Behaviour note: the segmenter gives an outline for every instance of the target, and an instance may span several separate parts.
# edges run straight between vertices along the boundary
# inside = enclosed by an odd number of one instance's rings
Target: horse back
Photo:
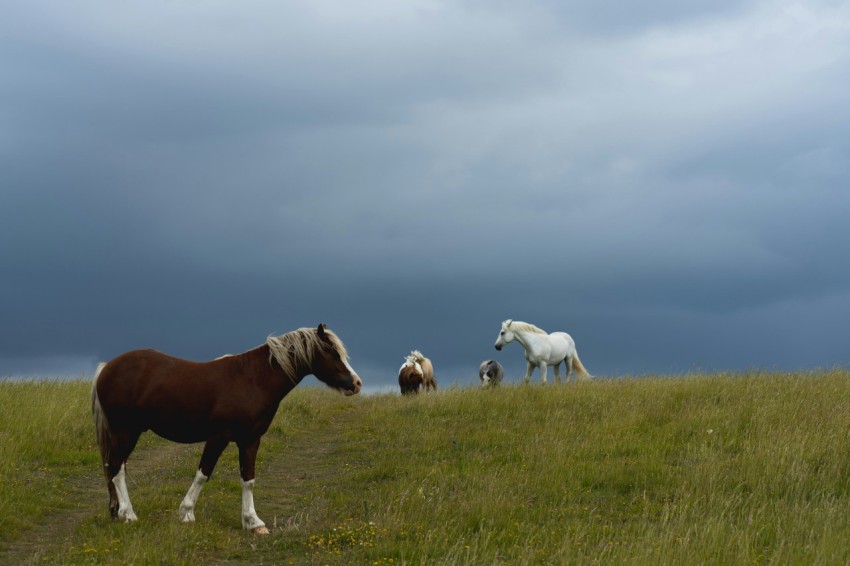
[[[158,383],[163,380],[163,376],[167,375],[169,366],[175,364],[177,359],[152,349],[130,351],[120,355],[101,366],[95,386],[99,400],[104,407],[114,407],[132,404]]]
[[[96,392],[110,425],[145,430],[149,429],[166,438],[183,442],[196,442],[205,439],[212,430],[239,423],[242,428],[267,427],[278,405],[272,395],[261,388],[248,372],[238,369],[239,361],[236,356],[210,362],[194,362],[178,358],[153,350],[134,350],[121,355],[108,362],[97,378]]]
[[[534,341],[529,341],[529,346],[525,350],[525,354],[526,360],[535,365],[539,365],[542,362],[548,364],[554,364],[559,363],[564,360],[567,356],[573,355],[575,351],[575,345],[570,335],[564,332],[554,332],[547,335],[538,335]]]

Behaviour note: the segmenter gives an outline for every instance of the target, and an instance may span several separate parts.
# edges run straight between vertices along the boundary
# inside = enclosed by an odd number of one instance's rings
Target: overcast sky
[[[525,371],[520,345],[493,350],[501,320],[511,318],[570,333],[588,370],[602,376],[730,370],[831,367],[850,363],[850,1],[647,0],[646,2],[432,0],[79,2],[4,2],[0,35],[0,376],[90,376],[96,362],[142,346],[197,360],[251,349],[270,335],[325,321],[346,342],[355,368],[373,389],[393,384],[404,355],[416,347],[432,359],[441,384],[474,384],[481,360],[497,358],[515,380]]]

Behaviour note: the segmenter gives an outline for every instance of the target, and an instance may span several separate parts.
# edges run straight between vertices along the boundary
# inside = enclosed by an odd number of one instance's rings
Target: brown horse
[[[418,393],[420,388],[435,390],[437,389],[436,381],[434,377],[432,364],[430,360],[422,355],[418,350],[413,350],[411,354],[405,357],[405,362],[401,367],[399,371],[399,383],[402,394]]]
[[[402,396],[403,395],[418,393],[419,388],[423,381],[423,373],[420,365],[408,356],[399,370],[398,380]]]
[[[112,517],[128,522],[137,520],[128,495],[125,474],[126,462],[142,433],[149,430],[167,439],[182,443],[206,442],[196,475],[179,508],[180,519],[185,522],[194,522],[194,507],[204,483],[209,479],[220,456],[230,441],[237,444],[242,485],[242,528],[265,535],[269,532],[254,510],[253,491],[256,457],[261,437],[268,429],[282,399],[308,374],[312,374],[329,386],[352,396],[360,391],[362,381],[348,363],[345,347],[336,335],[321,324],[316,328],[302,328],[277,337],[269,337],[265,344],[242,354],[223,357],[210,362],[198,363],[175,358],[153,350],[138,350],[125,353],[98,367],[92,390],[92,410],[110,498],[109,509]]]

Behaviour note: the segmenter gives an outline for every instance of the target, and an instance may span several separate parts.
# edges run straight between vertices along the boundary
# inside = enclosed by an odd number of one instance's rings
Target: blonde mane
[[[418,374],[423,374],[422,369],[419,363],[411,356],[408,356],[403,359],[405,360],[400,369],[400,371],[405,368],[408,367],[414,368]]]
[[[413,350],[406,358],[409,362],[410,360],[421,363],[422,361],[428,359],[424,357],[424,356],[421,352],[417,350]]]
[[[511,330],[516,331],[523,331],[538,334],[542,334],[546,335],[548,333],[542,329],[530,323],[519,321],[514,321],[508,320],[503,323],[503,325],[508,325]]]
[[[403,394],[410,393],[417,393],[419,389],[420,385],[426,390],[437,390],[437,385],[431,360],[426,357],[418,350],[412,350],[409,355],[405,356],[405,362],[399,370],[399,383]],[[409,375],[412,370],[414,376]]]
[[[315,353],[321,350],[323,344],[316,328],[308,328],[304,327],[277,337],[273,336],[268,337],[266,343],[269,347],[270,351],[269,363],[276,361],[287,375],[295,380],[298,365],[312,366]],[[343,342],[332,331],[325,329],[324,331],[331,343],[344,361],[349,358]]]

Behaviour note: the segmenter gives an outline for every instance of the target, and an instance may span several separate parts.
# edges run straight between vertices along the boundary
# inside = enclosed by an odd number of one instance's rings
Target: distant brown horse
[[[405,358],[405,362],[401,367],[399,371],[399,383],[402,394],[418,393],[420,388],[436,390],[437,386],[433,371],[433,367],[431,361],[422,355],[418,350],[414,350]]]
[[[399,369],[398,381],[402,395],[418,393],[419,388],[423,382],[423,374],[421,366],[409,356],[405,359],[405,363]]]
[[[152,350],[138,350],[125,353],[99,367],[93,383],[92,410],[110,498],[109,509],[112,517],[128,522],[137,520],[128,495],[125,474],[126,462],[142,433],[149,429],[162,437],[180,443],[205,442],[196,477],[178,509],[183,522],[194,522],[194,507],[204,483],[209,479],[220,456],[230,442],[237,443],[242,484],[242,527],[259,534],[268,534],[268,530],[256,514],[253,498],[256,457],[261,437],[268,429],[282,399],[308,374],[312,374],[329,386],[350,395],[360,392],[362,381],[348,363],[345,347],[336,335],[321,324],[316,328],[302,328],[277,337],[269,337],[265,344],[242,354],[228,356],[206,363],[190,362]]]

